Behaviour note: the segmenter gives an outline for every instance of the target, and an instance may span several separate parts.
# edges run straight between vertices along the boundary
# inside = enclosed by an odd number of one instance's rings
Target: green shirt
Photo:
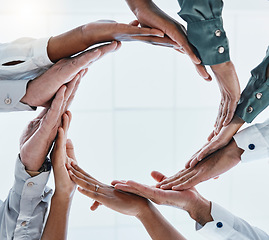
[[[203,65],[213,65],[222,63],[230,61],[228,40],[225,32],[223,28],[223,22],[221,14],[222,14],[223,2],[222,0],[178,0],[181,7],[181,11],[179,12],[179,16],[183,18],[188,24],[187,30],[187,34],[189,42],[196,48]]]
[[[181,8],[179,14],[188,24],[187,30],[188,40],[196,49],[203,65],[214,65],[230,61],[229,52],[229,46],[227,37],[223,27],[222,14],[223,4],[223,0],[178,0]],[[261,64],[256,67],[251,73],[252,75],[246,87],[243,91],[239,102],[235,114],[248,123],[252,122],[256,116],[266,108],[269,104],[269,79],[266,79],[266,69],[269,63],[269,47],[267,53]]]

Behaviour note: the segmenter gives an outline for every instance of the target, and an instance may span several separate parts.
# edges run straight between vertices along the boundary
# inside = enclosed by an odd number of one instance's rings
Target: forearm
[[[67,239],[68,219],[71,206],[72,198],[60,196],[55,193],[54,194],[52,198],[50,211],[41,240],[63,240]]]
[[[49,58],[52,62],[56,62],[63,58],[66,58],[71,56],[82,51],[83,51],[89,47],[84,43],[83,38],[82,30],[82,26],[81,26],[67,32],[57,36],[53,37],[49,40],[47,49]]]
[[[161,240],[165,239],[174,240],[181,240],[185,239],[160,213],[150,202],[148,208],[144,211],[143,211],[142,215],[136,217],[142,222],[142,223],[153,240]]]

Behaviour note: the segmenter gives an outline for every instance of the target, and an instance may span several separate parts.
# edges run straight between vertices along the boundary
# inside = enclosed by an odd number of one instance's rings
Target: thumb
[[[153,171],[152,173],[151,171],[151,176],[158,182],[160,182],[166,179],[167,177],[161,173],[157,171]]]

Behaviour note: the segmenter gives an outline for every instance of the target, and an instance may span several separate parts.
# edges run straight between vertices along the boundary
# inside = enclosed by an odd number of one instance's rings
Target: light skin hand
[[[55,97],[53,101],[50,109],[44,109],[38,117],[31,122],[25,130],[20,140],[20,157],[22,162],[27,170],[34,171],[38,171],[42,165],[48,153],[52,143],[56,135],[57,131],[58,118],[60,117],[60,112],[63,107],[64,103],[64,95],[66,91],[66,87],[64,85],[58,92]]]
[[[68,172],[66,168],[66,164],[70,164],[72,162],[76,162],[76,160],[74,152],[74,148],[71,140],[67,138],[67,134],[70,124],[72,116],[70,111],[68,111],[62,115],[62,127],[58,127],[58,133],[56,141],[51,154],[51,158],[52,162],[55,181],[55,191],[54,195],[58,195],[62,197],[72,198],[76,187],[76,185],[70,178]]]
[[[120,191],[114,189],[114,187],[104,184],[98,181],[91,176],[74,163],[68,164],[69,173],[70,177],[76,184],[80,186],[78,189],[81,193],[116,211],[126,215],[134,216],[138,217],[148,206],[148,201],[141,197],[128,193],[124,193]],[[95,186],[97,185],[99,186],[98,191],[95,191]],[[92,209],[95,210],[95,207]]]
[[[88,68],[90,64],[99,59],[100,57],[109,52],[114,51],[121,45],[114,41],[113,43],[100,47],[97,49],[91,50],[81,54],[73,58],[65,59],[61,60],[54,65],[41,76],[29,82],[27,88],[25,96],[21,100],[21,102],[29,105],[30,106],[40,106],[49,107],[53,98],[56,93],[64,84],[68,84],[77,74],[84,70]]]
[[[197,71],[205,80],[210,81],[211,77],[206,70],[205,67],[200,64],[201,62],[194,53],[191,46],[188,42],[184,26],[169,16],[160,9],[150,0],[126,0],[126,1],[130,8],[133,12],[142,26],[143,27],[147,27],[160,29],[168,37],[177,44],[176,50],[187,54],[195,65]]]
[[[63,240],[67,239],[67,235],[69,214],[71,206],[73,196],[76,186],[74,182],[70,178],[66,168],[66,164],[72,161],[77,162],[74,153],[74,149],[71,140],[67,140],[67,133],[70,125],[71,117],[71,113],[68,111],[62,115],[62,127],[58,127],[58,133],[55,145],[51,154],[52,163],[55,182],[55,191],[52,198],[50,211],[47,222],[42,235],[42,240]]]
[[[223,173],[229,170],[235,166],[239,163],[241,159],[241,155],[243,154],[244,150],[243,150],[237,146],[236,142],[232,139],[230,143],[226,146],[210,155],[204,159],[192,168],[184,169],[173,176],[165,179],[155,186],[165,190],[170,189],[174,190],[179,191],[185,190],[193,187],[201,182],[217,177]]]
[[[221,101],[218,114],[215,125],[215,129],[213,133],[209,136],[208,140],[209,140],[219,133],[222,127],[228,125],[232,119],[237,106],[237,104],[240,98],[240,87],[238,79],[233,63],[230,61],[221,64],[210,66],[215,75],[220,89],[221,95]]]
[[[124,192],[117,190],[113,187],[102,183],[96,180],[75,164],[71,163],[72,166],[69,165],[69,172],[71,179],[75,182],[80,186],[78,189],[81,193],[95,200],[95,202],[91,208],[93,211],[97,208],[100,203],[118,212],[123,214],[137,217],[142,223],[153,240],[161,240],[165,239],[178,240],[186,240],[161,214],[153,205],[152,203],[145,198],[131,193]],[[100,186],[96,191],[96,185]]]
[[[183,191],[176,191],[159,189],[154,186],[149,186],[132,181],[120,181],[114,180],[112,183],[116,189],[136,194],[149,199],[157,204],[162,205],[174,206],[184,210],[188,212],[192,218],[202,225],[204,225],[208,222],[213,220],[210,213],[211,209],[211,203],[200,195],[195,188],[193,188]],[[162,181],[167,178],[159,172],[152,172],[152,177],[158,182]]]
[[[48,153],[55,138],[57,133],[57,129],[61,123],[61,116],[67,109],[70,105],[75,95],[82,77],[88,70],[84,70],[78,73],[72,81],[65,85],[60,88],[52,102],[51,107],[42,111],[37,118],[30,122],[26,129],[24,131],[20,140],[20,155],[22,162],[25,166],[27,170],[34,171],[38,171],[42,165]]]

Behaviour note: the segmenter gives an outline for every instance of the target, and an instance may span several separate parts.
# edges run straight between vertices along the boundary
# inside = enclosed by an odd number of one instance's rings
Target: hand
[[[79,85],[81,79],[88,70],[83,70],[76,75],[74,79],[64,86],[60,88],[52,102],[50,109],[44,109],[37,118],[30,122],[26,129],[24,131],[20,139],[20,157],[22,162],[25,166],[27,170],[38,171],[42,165],[47,155],[56,136],[58,127],[61,123],[61,117],[62,115],[70,105],[74,97]]]
[[[133,21],[129,24],[118,23],[114,21],[110,20],[102,20],[91,23],[82,26],[83,40],[85,46],[90,46],[99,43],[109,42],[114,40],[119,41],[142,41],[153,44],[177,48],[179,46],[169,38],[164,36],[163,32],[157,29],[138,27],[139,23],[137,20]]]
[[[139,217],[140,214],[143,214],[144,209],[148,208],[149,203],[146,199],[136,195],[122,192],[117,190],[113,187],[102,183],[98,181],[88,174],[78,166],[72,162],[71,165],[68,166],[70,178],[78,185],[80,186],[78,189],[81,193],[106,206],[111,209],[123,214],[133,216]],[[96,209],[96,201],[93,205],[92,211]]]
[[[211,77],[206,70],[205,67],[200,64],[201,62],[194,53],[191,46],[188,42],[184,26],[169,16],[160,9],[150,0],[126,0],[126,1],[130,8],[136,16],[138,20],[142,27],[147,27],[159,29],[177,45],[175,49],[183,53],[187,54],[195,65],[197,72],[206,80],[210,81]]]
[[[186,168],[193,167],[200,161],[202,161],[204,158],[227,145],[231,140],[234,135],[244,123],[244,121],[235,115],[233,119],[228,126],[222,128],[219,134],[215,136],[208,142],[199,150],[196,152],[186,164],[185,166]]]
[[[215,152],[204,159],[192,168],[184,169],[173,176],[165,179],[156,185],[156,187],[166,190],[169,189],[180,191],[188,189],[193,187],[201,182],[217,177],[235,166],[239,163],[241,159],[241,155],[243,154],[243,150],[237,146],[236,142],[232,139],[230,143],[225,147]]]
[[[213,220],[210,214],[211,205],[209,201],[205,199],[199,194],[195,188],[193,188],[183,191],[176,191],[159,189],[154,186],[149,186],[145,185],[132,181],[118,181],[116,180],[112,182],[112,185],[115,185],[115,189],[136,194],[149,199],[157,204],[161,205],[165,205],[174,206],[184,210],[188,212],[193,219],[197,221],[202,225],[206,224],[205,223]],[[159,172],[153,171],[151,175],[158,182],[160,182],[167,178],[163,174]]]
[[[236,110],[237,104],[240,98],[240,87],[238,79],[233,63],[231,61],[220,64],[211,66],[211,67],[215,75],[220,89],[221,95],[221,101],[218,114],[215,125],[215,129],[210,135],[208,139],[210,141],[214,136],[218,134],[223,126],[227,126],[233,118],[235,110]]]
[[[63,197],[72,198],[75,190],[76,185],[70,178],[65,164],[69,164],[73,162],[77,163],[74,152],[74,148],[71,140],[69,138],[67,141],[67,134],[70,124],[72,116],[70,111],[68,111],[62,115],[62,127],[58,127],[58,133],[56,141],[51,154],[51,158],[52,162],[55,181],[55,194]]]
[[[30,123],[25,130],[22,135],[20,141],[20,157],[22,162],[25,166],[27,170],[34,171],[38,171],[42,165],[49,151],[57,132],[57,125],[61,110],[64,104],[64,96],[66,89],[64,85],[58,92],[55,97],[53,101],[50,109],[44,109],[38,117],[32,121]]]
[[[77,74],[88,67],[92,63],[108,52],[116,50],[118,46],[118,42],[114,42],[111,44],[106,45],[97,49],[88,51],[77,56],[73,58],[65,59],[61,60],[54,65],[41,76],[29,82],[27,88],[25,96],[20,101],[31,106],[42,106],[46,107],[50,106],[51,101],[56,93],[62,85],[69,83]]]

